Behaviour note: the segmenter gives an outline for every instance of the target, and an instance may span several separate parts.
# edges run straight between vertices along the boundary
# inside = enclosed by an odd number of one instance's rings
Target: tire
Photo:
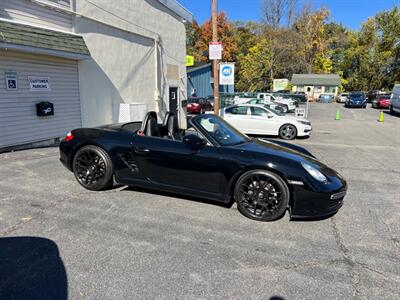
[[[279,130],[279,137],[286,140],[292,140],[297,137],[297,129],[294,125],[290,124],[285,124],[281,126]]]
[[[272,172],[264,170],[252,170],[242,175],[238,180],[235,186],[235,190],[234,194],[238,209],[243,215],[251,219],[268,222],[276,220],[282,217],[285,213],[289,203],[290,193],[288,186],[282,178],[276,174]]]
[[[113,181],[113,166],[110,157],[106,151],[99,147],[92,145],[81,147],[75,154],[73,161],[73,172],[78,183],[88,190],[97,191],[103,190],[112,187]]]
[[[390,112],[393,116],[394,115],[394,111],[392,105],[390,105]]]

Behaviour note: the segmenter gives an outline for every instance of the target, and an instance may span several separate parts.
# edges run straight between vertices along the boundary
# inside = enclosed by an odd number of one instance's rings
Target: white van
[[[400,113],[400,84],[395,84],[392,93],[391,100],[390,111],[392,114],[396,113]]]

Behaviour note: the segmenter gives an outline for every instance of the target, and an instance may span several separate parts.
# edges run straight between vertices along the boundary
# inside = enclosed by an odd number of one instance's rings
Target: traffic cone
[[[340,120],[341,118],[340,110],[338,109],[336,113],[335,120]]]
[[[382,110],[380,113],[379,120],[379,122],[384,122],[384,114]]]

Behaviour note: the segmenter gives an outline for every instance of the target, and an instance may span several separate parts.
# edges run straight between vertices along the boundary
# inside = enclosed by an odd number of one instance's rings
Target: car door
[[[253,132],[259,134],[272,135],[276,135],[279,129],[280,123],[277,116],[271,113],[267,110],[261,107],[250,107],[250,111],[251,117],[249,123]]]
[[[132,151],[136,162],[142,175],[153,184],[167,185],[173,187],[186,188],[200,190],[205,192],[220,193],[221,167],[219,164],[221,163],[219,149],[213,146],[208,145],[198,151],[194,151],[181,141],[176,141],[164,138],[141,136],[134,136]]]
[[[248,122],[250,120],[250,116],[248,113],[248,106],[234,106],[236,107],[231,107],[225,110],[224,119],[233,126],[237,128],[240,131],[246,133],[250,133],[249,130],[250,130]]]

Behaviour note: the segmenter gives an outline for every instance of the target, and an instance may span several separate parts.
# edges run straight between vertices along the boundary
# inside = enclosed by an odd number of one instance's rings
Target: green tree
[[[251,92],[264,90],[268,85],[270,77],[270,72],[272,65],[270,58],[271,54],[269,50],[269,41],[263,37],[255,46],[251,47],[246,55],[242,58],[240,66],[241,66],[240,73],[239,71],[240,78],[237,84],[238,90],[242,90]]]

